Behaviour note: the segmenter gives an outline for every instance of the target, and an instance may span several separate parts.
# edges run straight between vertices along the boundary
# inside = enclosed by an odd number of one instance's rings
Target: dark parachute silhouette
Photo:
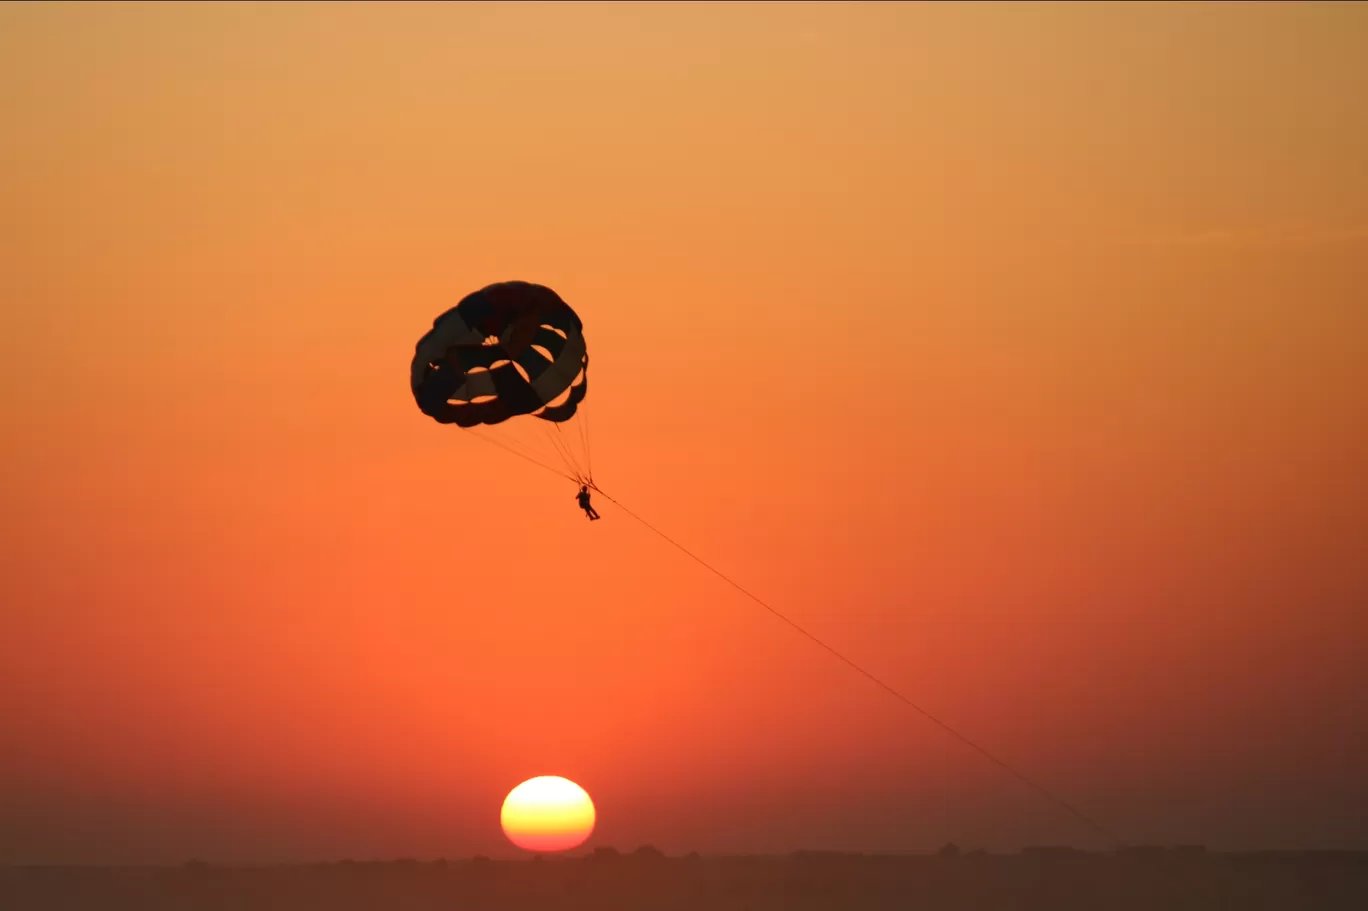
[[[411,367],[411,389],[420,409],[438,422],[478,431],[489,441],[581,484],[592,484],[586,412],[588,354],[581,318],[549,287],[522,281],[494,283],[470,294],[435,320],[431,330],[418,341]],[[562,469],[547,463],[559,459]]]

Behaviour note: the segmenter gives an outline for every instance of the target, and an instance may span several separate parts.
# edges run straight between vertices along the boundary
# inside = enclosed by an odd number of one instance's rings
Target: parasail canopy
[[[523,281],[507,281],[489,285],[464,297],[457,305],[436,318],[431,329],[417,343],[411,367],[411,393],[422,412],[438,422],[479,431],[484,439],[579,483],[593,485],[585,407],[588,356],[581,318],[556,292],[542,285]],[[562,433],[562,425],[569,425],[579,433]],[[562,467],[547,464],[559,460]]]

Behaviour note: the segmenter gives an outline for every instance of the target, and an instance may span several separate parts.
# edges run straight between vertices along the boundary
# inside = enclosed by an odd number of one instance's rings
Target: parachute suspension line
[[[560,422],[553,425],[555,432],[554,442],[562,453],[568,462],[573,465],[577,475],[582,475],[578,462],[573,451],[563,433]]]
[[[593,478],[592,463],[592,457],[590,445],[590,438],[588,422],[588,411],[582,406],[582,422],[579,427],[581,437],[584,448],[588,478],[591,483]]]
[[[546,430],[546,435],[552,446],[569,472],[573,475],[572,479],[581,484],[583,473],[580,469],[573,453],[565,443],[562,437],[559,423],[552,423],[552,430]]]
[[[775,616],[902,702],[1045,798],[1112,842],[1118,847],[1125,847],[1125,841],[1050,791],[990,752],[895,689],[777,610],[766,602],[714,567],[597,487],[590,485],[602,496],[658,536],[732,586]]]
[[[590,467],[590,446],[584,432],[584,403],[580,402],[580,420],[575,422],[580,438],[580,450],[584,455],[584,465],[580,465],[580,472],[584,477],[584,484],[594,479],[594,472]],[[565,445],[569,447],[572,440],[566,440]],[[579,460],[575,460],[575,464],[579,466]]]
[[[567,451],[574,452],[574,439],[572,435],[567,435],[560,431],[560,426],[558,423],[557,428],[560,433],[560,439],[561,445],[565,447]],[[576,457],[575,461],[581,475],[587,475],[587,469],[580,465],[580,459]]]
[[[543,428],[549,443],[569,472],[574,476],[575,480],[579,483],[582,475],[572,453],[564,444],[560,431],[559,424],[554,424],[549,428]]]
[[[524,459],[561,474],[560,470],[543,462],[544,456],[533,443],[532,441],[517,435],[512,435],[505,439],[501,439],[488,433],[489,428],[482,426],[466,428],[476,436]]]
[[[566,439],[561,430],[561,425],[557,422],[554,426],[556,432],[555,441],[567,461],[572,467],[580,483],[587,485],[592,481],[592,473],[587,466],[581,466],[574,452],[570,441]],[[583,429],[581,425],[581,440],[583,440]]]
[[[475,432],[469,428],[464,428],[475,438],[495,446],[519,457],[558,476],[576,482],[576,478],[540,461],[533,457],[499,441]]]

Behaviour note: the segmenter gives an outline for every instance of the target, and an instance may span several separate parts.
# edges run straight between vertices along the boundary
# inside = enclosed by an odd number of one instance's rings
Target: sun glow
[[[540,852],[552,852],[568,850],[584,843],[593,831],[596,819],[595,808],[588,794],[577,784],[559,776],[540,776],[526,781],[514,788],[506,797],[501,810],[501,824],[505,834],[513,844],[526,850]]]

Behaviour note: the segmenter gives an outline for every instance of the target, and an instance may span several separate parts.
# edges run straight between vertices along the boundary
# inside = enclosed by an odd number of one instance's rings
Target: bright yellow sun
[[[508,839],[522,849],[537,852],[553,852],[569,850],[584,843],[593,831],[596,819],[594,805],[584,789],[565,778],[556,776],[541,776],[527,780],[513,789],[506,797],[501,810],[501,825]]]

